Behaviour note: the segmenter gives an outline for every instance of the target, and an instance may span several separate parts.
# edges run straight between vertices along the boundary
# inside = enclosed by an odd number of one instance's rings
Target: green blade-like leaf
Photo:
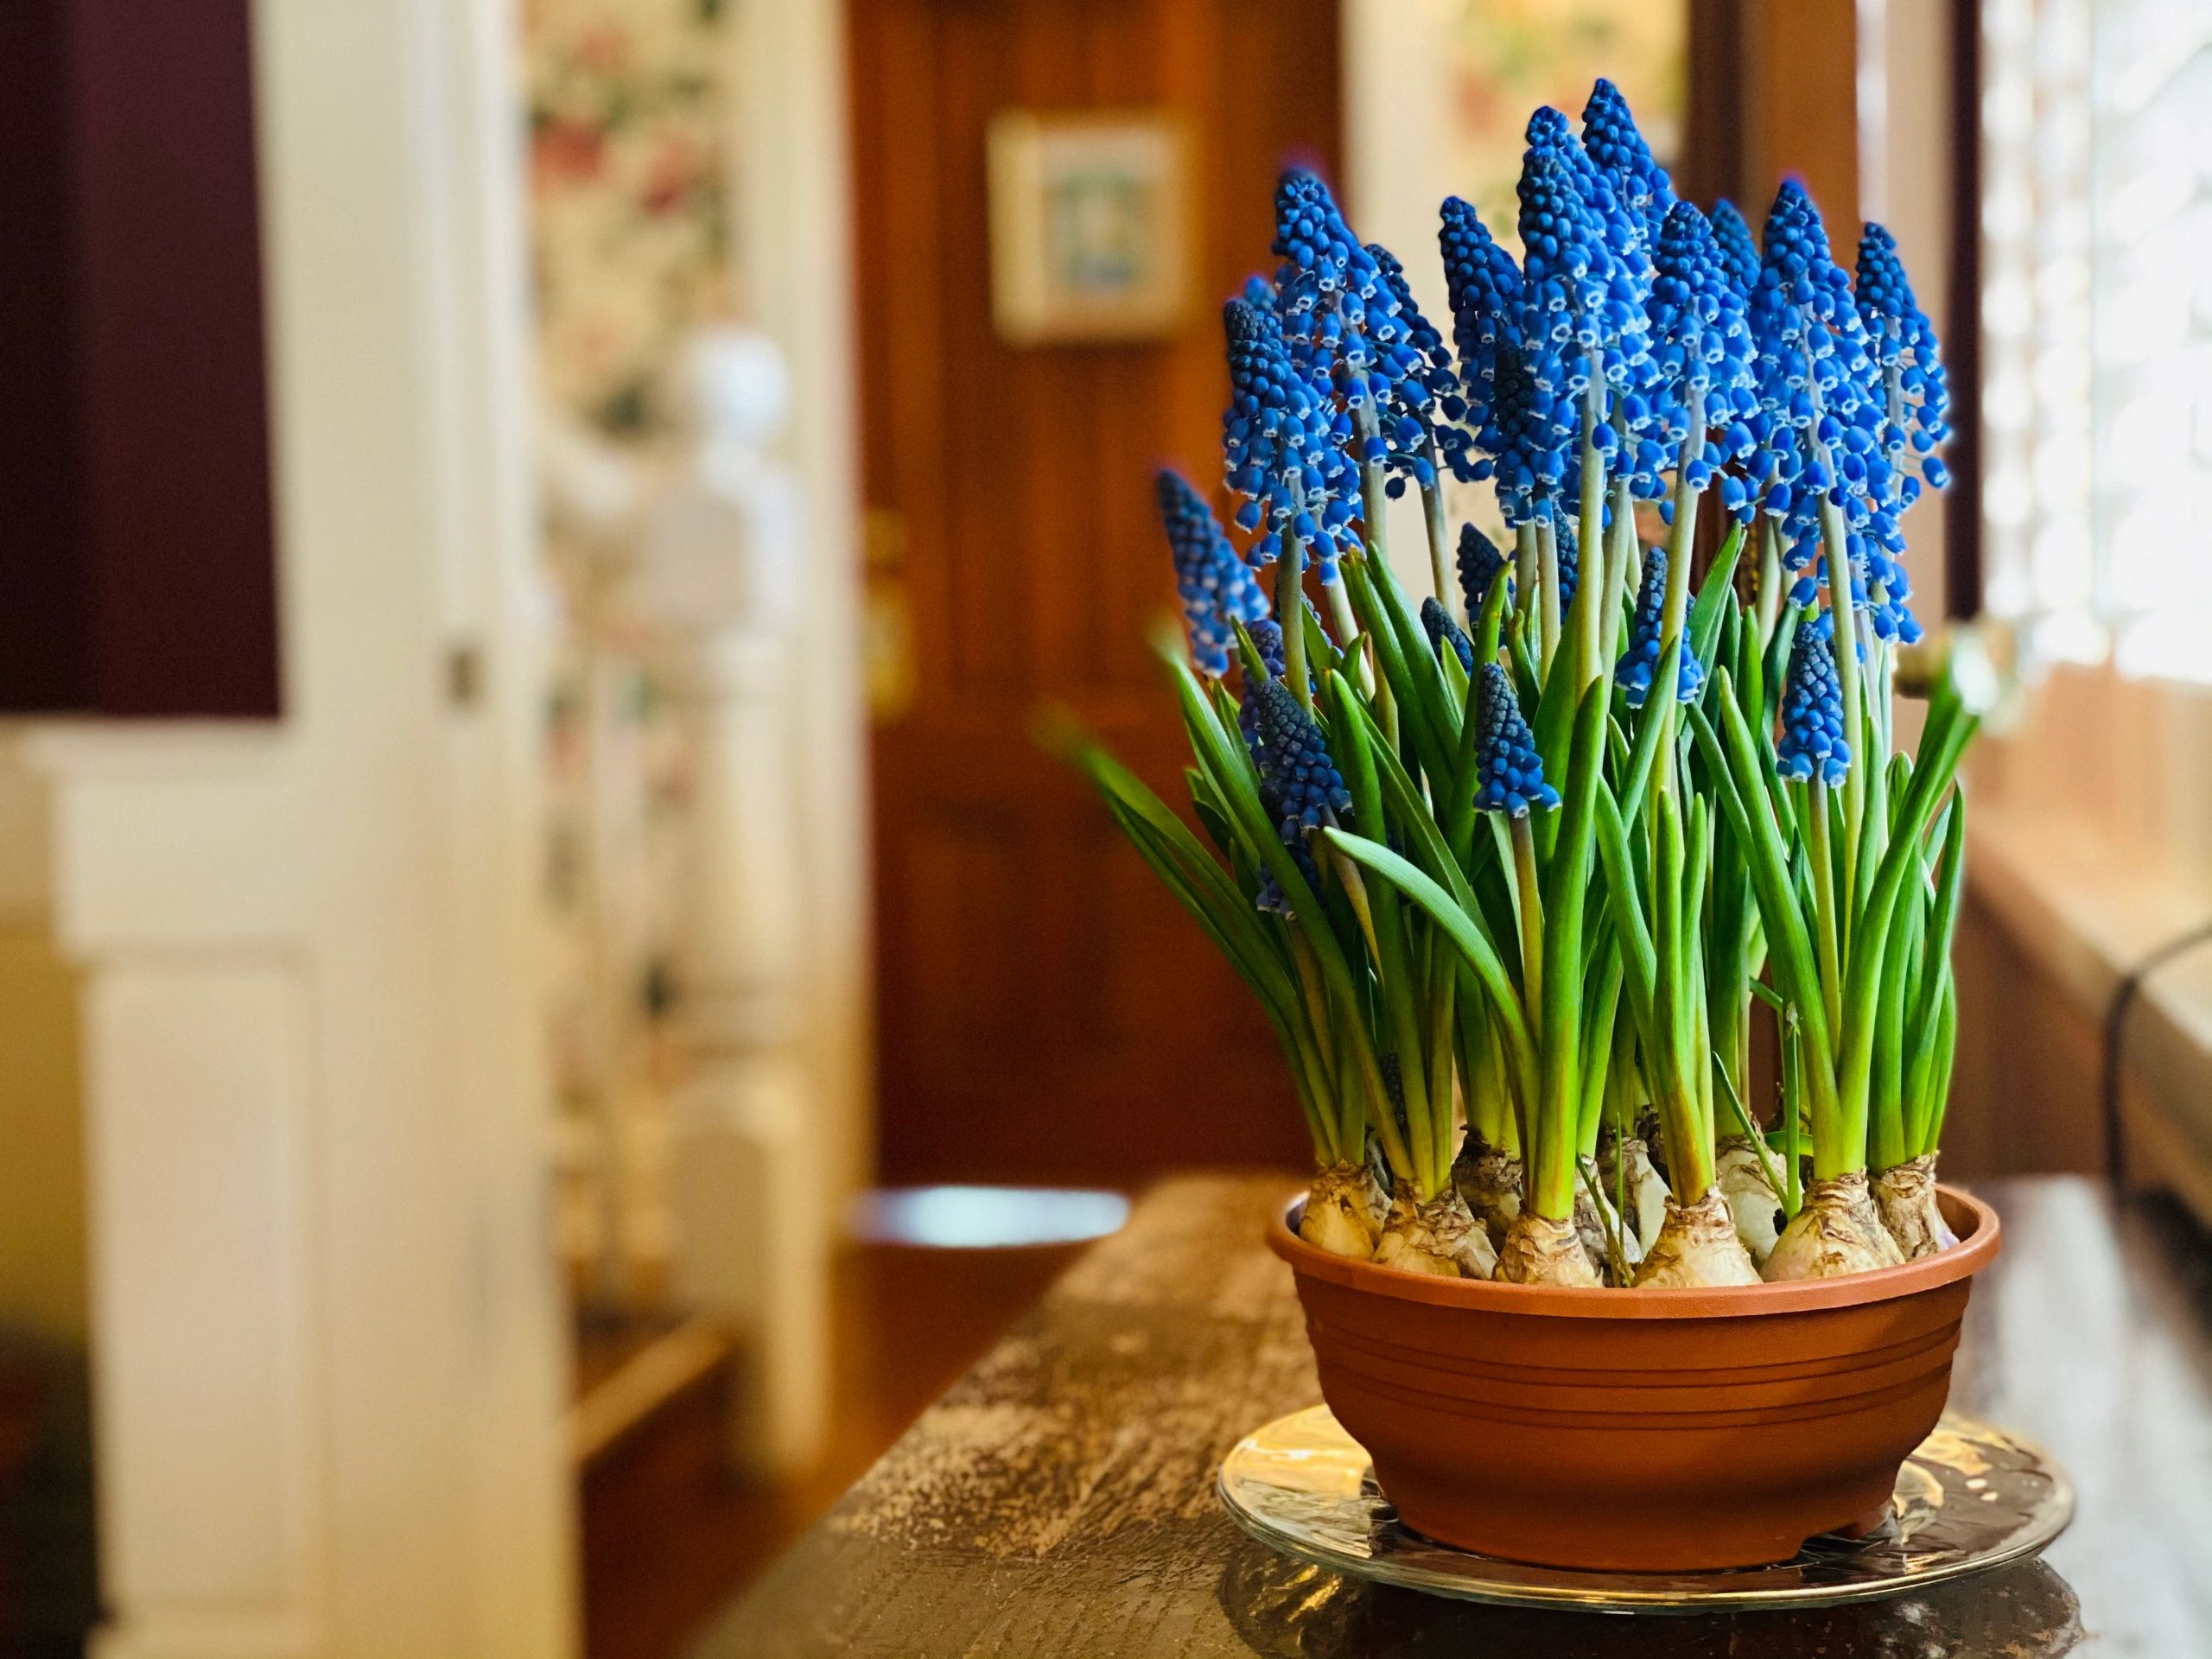
[[[1468,963],[1489,1000],[1516,1073],[1533,1091],[1535,1075],[1535,1057],[1530,1031],[1521,1007],[1519,996],[1487,932],[1442,887],[1406,858],[1377,842],[1334,829],[1323,831],[1329,842],[1381,878],[1426,912]]]

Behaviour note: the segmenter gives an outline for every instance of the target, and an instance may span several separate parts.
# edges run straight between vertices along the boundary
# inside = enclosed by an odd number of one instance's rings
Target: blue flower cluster
[[[1276,233],[1272,251],[1284,262],[1276,274],[1277,309],[1294,364],[1333,409],[1339,448],[1389,472],[1390,493],[1402,493],[1404,477],[1433,488],[1437,449],[1461,446],[1457,423],[1465,412],[1441,335],[1421,316],[1397,261],[1381,247],[1363,245],[1351,232],[1325,182],[1308,168],[1291,168],[1280,177],[1275,197]],[[1357,486],[1339,492],[1349,499]]]
[[[1456,556],[1457,571],[1468,616],[1471,619],[1480,617],[1494,580],[1505,572],[1509,597],[1512,592],[1509,563],[1489,537],[1471,522],[1462,525]]]
[[[1278,835],[1311,883],[1319,878],[1304,832],[1329,820],[1346,821],[1353,803],[1330,753],[1319,725],[1278,677],[1263,681],[1247,700],[1255,715],[1254,729],[1249,740],[1259,774],[1262,804],[1277,827]],[[1263,879],[1258,898],[1259,907],[1288,914],[1280,887],[1271,879]]]
[[[1780,190],[1765,226],[1760,274],[1751,297],[1750,317],[1758,359],[1760,413],[1755,427],[1768,464],[1761,506],[1781,519],[1799,605],[1812,605],[1828,575],[1820,529],[1822,504],[1835,509],[1844,527],[1848,571],[1830,586],[1847,591],[1854,610],[1866,608],[1878,637],[1910,641],[1921,632],[1907,605],[1910,587],[1903,565],[1901,514],[1917,488],[1905,488],[1896,475],[1885,434],[1891,424],[1883,368],[1847,276],[1834,262],[1820,214],[1801,184],[1791,179]]]
[[[1710,220],[1723,273],[1739,297],[1747,301],[1758,276],[1761,262],[1759,250],[1749,226],[1733,203],[1725,199],[1717,201]]]
[[[1495,401],[1499,443],[1495,457],[1499,501],[1510,524],[1554,518],[1556,501],[1571,488],[1570,467],[1579,467],[1580,413],[1592,355],[1602,350],[1609,336],[1610,273],[1613,264],[1604,223],[1578,185],[1575,161],[1589,165],[1579,145],[1568,134],[1531,145],[1519,183],[1519,229],[1523,246],[1522,302],[1516,359],[1510,379],[1501,360]]]
[[[1583,145],[1593,163],[1611,181],[1616,198],[1624,208],[1641,219],[1644,240],[1655,238],[1675,200],[1669,180],[1637,126],[1625,99],[1610,79],[1599,79],[1583,111]]]
[[[1308,169],[1293,167],[1280,175],[1275,197],[1276,234],[1271,251],[1284,261],[1277,274],[1278,312],[1294,359],[1313,383],[1331,383],[1351,410],[1385,396],[1395,382],[1416,366],[1380,267],[1368,249],[1351,232],[1322,179]]]
[[[1643,569],[1628,650],[1621,660],[1618,677],[1630,707],[1642,708],[1649,696],[1661,657],[1664,595],[1669,564],[1664,547],[1655,546],[1645,549]],[[1703,668],[1686,641],[1677,672],[1677,701],[1685,703],[1695,702],[1703,686]]]
[[[1478,805],[1484,810],[1503,811],[1515,817],[1526,817],[1531,810],[1555,807],[1560,802],[1555,790],[1545,781],[1541,758],[1535,749],[1530,728],[1521,709],[1511,683],[1503,668],[1495,662],[1481,664],[1476,683]]]
[[[1341,821],[1350,814],[1352,801],[1330,755],[1320,727],[1280,679],[1268,679],[1256,688],[1258,760],[1262,783],[1269,795],[1269,809],[1287,843],[1294,842],[1303,830],[1318,827],[1329,817]]]
[[[1562,514],[1554,525],[1560,609],[1563,615],[1572,606],[1579,584],[1579,543],[1572,518]]]
[[[1471,676],[1474,669],[1474,652],[1471,641],[1452,617],[1440,601],[1432,596],[1424,599],[1421,607],[1421,619],[1429,640],[1432,652],[1440,655],[1444,645],[1448,642],[1459,660],[1463,670]]]
[[[1160,510],[1171,550],[1193,661],[1199,673],[1217,679],[1229,671],[1237,620],[1253,625],[1268,615],[1268,601],[1254,573],[1237,553],[1209,506],[1190,483],[1173,470],[1162,469],[1155,480]]]
[[[1845,783],[1852,753],[1844,734],[1840,683],[1830,645],[1826,639],[1802,630],[1794,642],[1781,712],[1782,730],[1777,747],[1777,770],[1786,778],[1803,781],[1816,779],[1831,788]]]
[[[1229,486],[1243,501],[1236,523],[1259,536],[1251,551],[1262,567],[1279,557],[1285,532],[1296,536],[1329,582],[1335,580],[1335,561],[1351,515],[1349,504],[1332,488],[1343,461],[1332,440],[1331,414],[1292,364],[1281,328],[1271,313],[1239,298],[1230,301],[1224,310],[1231,397],[1224,418],[1224,444]]]
[[[1260,656],[1268,677],[1279,680],[1286,675],[1284,638],[1281,625],[1270,617],[1251,624],[1247,629]],[[1256,758],[1258,727],[1258,699],[1254,689],[1249,685],[1239,708],[1239,725],[1244,739]]]
[[[1750,423],[1758,416],[1757,381],[1744,299],[1731,283],[1711,225],[1694,204],[1677,200],[1669,209],[1653,245],[1650,315],[1654,372],[1650,378],[1652,416],[1646,427],[1681,467],[1688,486],[1701,493],[1718,478],[1724,505],[1738,518],[1748,520],[1754,504],[1741,478],[1720,469],[1751,452],[1757,442]],[[1671,501],[1662,508],[1671,518]]]
[[[1225,313],[1233,394],[1223,429],[1230,481],[1255,565],[1279,557],[1284,534],[1299,536],[1325,582],[1358,541],[1365,468],[1389,494],[1440,487],[1439,472],[1492,483],[1508,526],[1549,524],[1559,540],[1563,607],[1571,605],[1581,474],[1586,407],[1595,416],[1591,446],[1608,475],[1671,514],[1674,487],[1713,493],[1739,522],[1764,512],[1778,524],[1796,603],[1818,610],[1827,582],[1823,531],[1840,525],[1847,567],[1838,582],[1876,639],[1914,639],[1901,518],[1924,487],[1942,487],[1948,393],[1930,327],[1885,230],[1869,226],[1852,276],[1836,265],[1819,216],[1801,183],[1785,182],[1758,239],[1736,207],[1721,201],[1709,218],[1677,196],[1616,86],[1599,81],[1576,128],[1554,108],[1533,115],[1517,193],[1518,261],[1464,200],[1444,202],[1439,235],[1451,311],[1449,336],[1423,316],[1397,260],[1354,236],[1321,178],[1301,168],[1285,172],[1276,191],[1275,280],[1255,277]],[[1503,558],[1470,571],[1463,543],[1461,582],[1472,615]],[[1833,627],[1818,613],[1800,624],[1809,638]],[[1619,510],[1608,490],[1600,518]]]
[[[1916,484],[1904,470],[1904,452],[1910,448],[1928,485],[1941,490],[1948,482],[1947,470],[1934,451],[1948,436],[1948,383],[1939,356],[1932,322],[1918,306],[1891,233],[1880,224],[1868,223],[1862,235],[1856,265],[1854,293],[1862,323],[1870,337],[1889,397],[1884,444],[1891,460],[1897,489],[1907,504],[1913,499]]]
[[[1421,312],[1400,262],[1378,243],[1368,245],[1404,328],[1412,364],[1408,372],[1389,381],[1379,398],[1379,427],[1390,472],[1385,492],[1392,499],[1402,495],[1408,476],[1424,491],[1436,487],[1440,457],[1462,479],[1469,476],[1470,437],[1461,423],[1468,411],[1441,333]]]
[[[1612,419],[1620,443],[1609,465],[1643,498],[1664,499],[1666,490],[1662,474],[1674,463],[1682,439],[1678,365],[1661,353],[1662,317],[1654,308],[1655,249],[1675,199],[1668,175],[1656,160],[1617,86],[1600,78],[1584,109],[1581,145],[1618,209],[1610,221],[1609,243],[1615,253],[1614,289],[1618,298],[1643,318],[1644,327],[1623,332],[1609,342],[1605,359],[1617,404]],[[1579,452],[1572,470],[1579,472]]]
[[[1442,203],[1440,237],[1467,428],[1474,435],[1474,448],[1480,452],[1467,462],[1466,480],[1488,479],[1504,438],[1497,419],[1497,385],[1502,353],[1517,358],[1522,284],[1520,269],[1510,253],[1498,245],[1471,206],[1455,195]]]

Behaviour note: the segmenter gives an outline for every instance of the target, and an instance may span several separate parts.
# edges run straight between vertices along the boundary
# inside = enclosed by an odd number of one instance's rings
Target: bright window
[[[2212,681],[2212,0],[1990,0],[1983,6],[1985,605],[2018,624],[2027,663],[2114,661],[2122,672]]]

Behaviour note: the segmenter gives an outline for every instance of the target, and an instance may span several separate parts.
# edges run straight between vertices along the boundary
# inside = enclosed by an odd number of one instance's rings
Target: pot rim
[[[1935,1289],[1971,1276],[1993,1262],[1999,1249],[2000,1224],[1993,1209],[1971,1193],[1939,1183],[1940,1205],[1960,1242],[1951,1248],[1916,1262],[1828,1279],[1707,1288],[1646,1288],[1629,1294],[1617,1287],[1561,1287],[1441,1278],[1402,1271],[1325,1252],[1298,1237],[1291,1221],[1306,1199],[1301,1190],[1276,1212],[1267,1234],[1269,1247],[1297,1273],[1355,1290],[1407,1302],[1478,1312],[1568,1318],[1655,1319],[1743,1318],[1834,1309],[1895,1299]]]

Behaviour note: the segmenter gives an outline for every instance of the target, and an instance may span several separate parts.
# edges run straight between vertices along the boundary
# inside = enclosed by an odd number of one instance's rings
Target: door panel
[[[1174,604],[1172,576],[1153,506],[1151,472],[1170,460],[1205,485],[1218,479],[1218,415],[1226,394],[1216,302],[1268,260],[1273,175],[1291,155],[1332,164],[1338,144],[1335,0],[850,0],[849,14],[861,282],[865,492],[887,549],[871,579],[902,611],[910,659],[898,704],[874,737],[882,1166],[887,1179],[1132,1179],[1177,1164],[1300,1160],[1307,1154],[1293,1093],[1267,1027],[1239,982],[1124,844],[1085,787],[1032,745],[1025,722],[1039,701],[1065,702],[1179,809],[1185,755],[1173,700],[1144,645],[1145,629]],[[984,130],[997,110],[1134,105],[1173,109],[1189,123],[1202,292],[1179,334],[1140,345],[1006,347],[991,329]]]

